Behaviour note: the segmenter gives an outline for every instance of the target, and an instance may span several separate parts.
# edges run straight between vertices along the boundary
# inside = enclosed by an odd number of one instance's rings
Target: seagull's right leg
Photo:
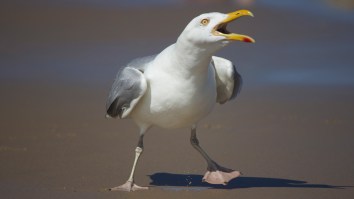
[[[192,127],[190,141],[192,145],[203,157],[206,160],[207,164],[207,171],[204,176],[203,178],[203,182],[207,182],[211,184],[221,184],[225,185],[231,180],[241,175],[242,174],[238,171],[237,171],[223,167],[219,165],[209,157],[207,153],[200,147],[199,142],[196,135],[196,127],[195,125]]]
[[[137,164],[139,158],[143,151],[143,142],[144,132],[141,133],[138,144],[135,150],[135,157],[131,173],[126,183],[117,187],[111,188],[107,190],[112,191],[129,191],[127,192],[141,190],[146,190],[149,188],[147,187],[142,187],[135,184],[134,180],[134,176],[135,168]]]

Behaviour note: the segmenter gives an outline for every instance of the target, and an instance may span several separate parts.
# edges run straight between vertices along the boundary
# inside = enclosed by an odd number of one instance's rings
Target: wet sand
[[[104,116],[105,100],[116,72],[119,67],[135,57],[154,54],[173,42],[190,19],[197,14],[209,11],[229,12],[231,5],[227,5],[132,8],[42,7],[1,6],[1,12],[5,17],[1,17],[1,60],[0,89],[1,93],[0,174],[0,198],[262,198],[352,198],[354,194],[354,79],[352,51],[354,53],[353,23],[315,16],[290,10],[281,10],[264,7],[250,7],[257,17],[253,19],[243,19],[229,26],[232,30],[253,36],[257,41],[255,45],[236,43],[222,50],[218,55],[228,58],[235,62],[244,80],[243,90],[236,100],[221,106],[216,106],[213,113],[200,123],[199,136],[201,144],[210,155],[222,165],[242,171],[244,175],[224,187],[200,183],[206,167],[203,158],[189,145],[189,128],[169,131],[157,128],[151,129],[145,137],[145,150],[136,172],[136,183],[152,187],[149,191],[129,193],[108,192],[104,189],[124,183],[130,171],[138,135],[136,126],[129,120],[106,120]]]

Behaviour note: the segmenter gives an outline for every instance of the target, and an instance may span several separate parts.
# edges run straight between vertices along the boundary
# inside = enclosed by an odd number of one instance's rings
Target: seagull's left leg
[[[135,184],[134,180],[134,176],[135,168],[137,164],[139,158],[143,151],[143,139],[144,135],[142,132],[141,135],[140,134],[138,145],[135,150],[135,157],[131,173],[126,183],[117,187],[111,188],[110,187],[109,191],[126,191],[131,192],[129,191],[146,190],[149,188],[147,187],[142,187]]]
[[[207,163],[207,171],[204,176],[203,178],[203,182],[207,182],[211,184],[221,184],[225,185],[231,180],[241,175],[240,171],[235,171],[231,169],[226,168],[219,165],[209,157],[207,153],[199,146],[199,142],[196,135],[196,126],[194,125],[191,130],[191,134],[190,141],[193,147],[203,156]]]

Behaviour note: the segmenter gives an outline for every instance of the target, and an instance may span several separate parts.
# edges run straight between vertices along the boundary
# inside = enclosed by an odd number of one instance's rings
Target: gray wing
[[[227,101],[235,98],[239,92],[240,92],[242,83],[242,79],[240,75],[236,70],[236,68],[231,61],[228,60],[220,57],[213,56],[211,64],[214,66],[217,86],[217,102],[221,104],[225,103]]]
[[[142,72],[134,68],[129,67],[125,67],[124,69],[119,72],[114,82],[111,90],[109,94],[108,100],[106,106],[106,117],[115,117],[119,116],[121,118],[125,118],[133,109],[139,100],[144,94],[147,88],[147,84],[144,76]]]
[[[128,65],[118,72],[117,76],[112,86],[112,88],[109,94],[106,106],[106,117],[115,117],[126,118],[133,109],[140,99],[144,94],[147,88],[147,83],[143,73],[144,73],[148,63],[152,61],[156,56],[155,55],[132,60]]]

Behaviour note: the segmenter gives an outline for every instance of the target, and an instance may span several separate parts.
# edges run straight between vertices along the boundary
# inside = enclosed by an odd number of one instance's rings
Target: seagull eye
[[[201,24],[205,26],[208,25],[209,21],[209,19],[202,19],[201,22]]]

